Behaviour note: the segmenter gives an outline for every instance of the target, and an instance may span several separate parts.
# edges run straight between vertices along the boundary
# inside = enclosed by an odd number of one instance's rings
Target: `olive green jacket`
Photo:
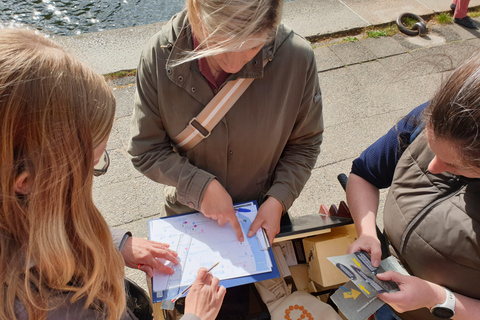
[[[385,232],[390,242],[390,252],[398,258],[412,275],[448,288],[453,291],[474,299],[480,299],[480,192],[480,179],[470,179],[453,175],[449,173],[433,174],[426,169],[435,155],[429,147],[425,134],[421,133],[403,153],[397,165],[393,180],[384,206],[384,224]],[[425,307],[416,311],[400,314],[400,318],[421,320],[436,319]]]
[[[128,150],[135,168],[154,181],[177,188],[165,199],[172,205],[177,201],[191,208],[177,207],[175,212],[199,210],[204,191],[208,183],[215,178],[225,187],[235,203],[254,200],[261,202],[268,196],[273,196],[282,203],[286,212],[301,191],[310,175],[319,153],[323,130],[322,103],[314,54],[308,42],[282,25],[278,28],[275,40],[265,45],[261,51],[237,73],[229,76],[228,81],[243,77],[256,79],[214,129],[209,137],[187,152],[180,154],[174,151],[171,139],[181,132],[215,95],[200,72],[197,61],[189,62],[171,68],[169,63],[181,57],[185,50],[192,50],[193,46],[190,28],[184,11],[175,16],[161,31],[151,38],[143,51],[137,71],[137,89],[131,125],[131,139]],[[264,68],[262,61],[267,58],[271,60]]]

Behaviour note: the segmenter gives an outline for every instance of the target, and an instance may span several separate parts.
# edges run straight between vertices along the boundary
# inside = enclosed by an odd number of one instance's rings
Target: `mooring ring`
[[[426,36],[428,30],[426,26],[425,21],[419,16],[415,14],[411,13],[403,13],[398,16],[398,17],[396,21],[398,27],[400,31],[410,36],[414,36],[418,35],[423,36],[421,37]],[[406,28],[403,24],[402,19],[406,17],[409,17],[414,19],[418,21],[418,22],[413,25],[411,29]]]

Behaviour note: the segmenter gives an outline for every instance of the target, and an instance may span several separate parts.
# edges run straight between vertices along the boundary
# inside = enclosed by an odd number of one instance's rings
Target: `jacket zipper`
[[[403,257],[404,251],[408,240],[412,232],[425,217],[429,211],[435,207],[440,203],[458,194],[467,184],[462,184],[458,189],[440,198],[435,200],[421,210],[408,225],[404,233],[403,232],[400,248],[400,252]]]

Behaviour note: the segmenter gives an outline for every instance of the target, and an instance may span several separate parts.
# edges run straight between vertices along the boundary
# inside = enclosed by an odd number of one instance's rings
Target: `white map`
[[[200,213],[196,213],[153,220],[149,220],[149,239],[156,241],[170,244],[170,249],[177,251],[180,262],[179,265],[166,264],[175,269],[175,274],[171,276],[158,272],[153,277],[153,291],[158,292],[186,286],[192,284],[199,268],[204,267],[208,269],[218,262],[220,263],[210,272],[221,280],[229,279],[272,271],[272,263],[266,247],[266,241],[261,228],[254,237],[248,238],[246,234],[257,213],[257,209],[254,203],[246,203],[237,208],[237,215],[246,240],[242,243],[238,242],[236,235],[230,224],[220,227],[216,221],[205,217]],[[169,294],[167,298],[173,295]]]

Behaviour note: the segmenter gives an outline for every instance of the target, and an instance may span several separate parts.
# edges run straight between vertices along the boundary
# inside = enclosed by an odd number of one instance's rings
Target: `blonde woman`
[[[298,196],[310,175],[319,153],[323,130],[322,103],[314,54],[309,43],[286,26],[280,24],[283,0],[186,0],[186,9],[175,16],[150,40],[142,54],[137,72],[137,90],[131,128],[132,139],[128,151],[137,170],[156,182],[165,184],[166,214],[198,211],[224,225],[228,222],[233,228],[239,241],[245,241],[244,236],[235,214],[233,203],[256,200],[260,206],[258,214],[246,236],[251,236],[261,227],[265,229],[271,243],[280,229],[280,220]],[[189,152],[175,151],[172,141],[207,104],[225,84],[238,78],[255,78],[253,82],[208,136]]]
[[[115,106],[114,96],[102,77],[96,74],[53,42],[31,31],[1,29],[0,35],[0,232],[0,319],[137,319],[126,306],[124,283],[124,259],[129,266],[146,263],[165,272],[169,270],[152,262],[157,256],[175,262],[175,253],[161,244],[130,237],[128,233],[118,230],[111,232],[92,200],[93,166],[102,156],[114,120]],[[201,269],[186,309],[190,318],[214,319],[222,301],[225,289],[218,287],[218,281]]]

